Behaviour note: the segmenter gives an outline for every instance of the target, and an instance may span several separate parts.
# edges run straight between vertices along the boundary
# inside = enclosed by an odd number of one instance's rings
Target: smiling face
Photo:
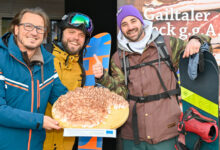
[[[83,48],[85,41],[86,36],[84,32],[82,30],[74,28],[67,28],[63,31],[62,42],[62,43],[65,49],[68,53],[72,55],[77,54],[78,54],[81,49]]]
[[[41,43],[42,43],[44,38],[44,34],[40,33],[38,33],[36,28],[35,28],[31,31],[26,31],[24,25],[15,25],[14,32],[16,39],[17,44],[19,48],[23,51],[31,51],[36,50],[36,48],[40,47]],[[20,22],[20,24],[28,23],[33,25],[36,26],[43,27],[44,29],[44,21],[42,17],[36,14],[30,13],[28,12],[24,14]]]
[[[142,38],[143,40],[144,35],[144,31],[143,26],[140,20],[133,16],[128,16],[124,18],[121,23],[121,30],[125,37],[129,40],[133,42],[136,42],[141,40]]]

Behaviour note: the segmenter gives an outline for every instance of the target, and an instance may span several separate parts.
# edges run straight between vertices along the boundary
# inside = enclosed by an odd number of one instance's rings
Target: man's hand
[[[183,58],[189,57],[191,55],[198,53],[201,46],[201,44],[199,40],[197,39],[192,39],[187,43],[183,56]]]
[[[62,128],[60,126],[59,128],[58,122],[50,117],[48,116],[44,116],[43,127],[45,129],[50,130],[54,129],[58,130]]]
[[[96,79],[97,77],[98,79],[102,77],[103,75],[103,68],[102,64],[96,55],[92,56],[95,58],[96,62],[97,63],[93,65],[93,73]]]

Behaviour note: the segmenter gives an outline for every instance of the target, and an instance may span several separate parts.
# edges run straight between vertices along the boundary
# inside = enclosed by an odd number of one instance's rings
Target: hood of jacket
[[[144,38],[142,40],[135,42],[129,41],[120,30],[117,36],[118,42],[118,47],[122,50],[130,52],[136,52],[142,54],[148,44],[149,44],[153,41],[158,37],[160,33],[154,29],[153,28],[153,23],[151,21],[145,20],[144,20],[144,26],[143,26],[145,34]]]
[[[14,57],[18,60],[22,62],[23,63],[25,63],[23,59],[22,53],[21,52],[15,41],[15,39],[14,35],[10,32],[9,32],[5,34],[4,34],[0,40],[0,48],[4,49],[4,50],[8,51],[9,54]],[[47,63],[52,60],[54,56],[46,50],[43,46],[44,45],[40,45],[41,52],[43,57],[43,62],[46,63]]]

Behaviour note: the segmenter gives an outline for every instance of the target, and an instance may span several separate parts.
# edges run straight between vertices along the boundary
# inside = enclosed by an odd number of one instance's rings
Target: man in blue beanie
[[[112,57],[111,64],[111,76],[103,70],[102,64],[98,62],[93,66],[93,70],[97,82],[123,96],[129,101],[129,117],[125,124],[121,127],[120,132],[122,140],[122,145],[124,150],[175,150],[174,146],[178,135],[177,125],[181,113],[177,98],[180,93],[179,87],[177,83],[176,74],[180,53],[184,50],[183,57],[187,57],[198,52],[201,45],[204,41],[210,42],[210,38],[205,36],[191,36],[188,42],[173,37],[163,36],[157,31],[153,29],[152,22],[145,20],[137,9],[131,5],[126,5],[119,8],[117,15],[117,23],[119,28],[118,39],[118,49]]]

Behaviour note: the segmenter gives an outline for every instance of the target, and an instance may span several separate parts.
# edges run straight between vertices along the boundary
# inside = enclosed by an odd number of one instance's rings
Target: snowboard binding
[[[201,146],[202,141],[204,141],[208,143],[214,142],[217,139],[218,135],[218,128],[217,124],[215,120],[211,119],[200,114],[195,108],[191,107],[190,108],[185,111],[187,112],[181,114],[179,123],[178,124],[178,131],[182,134],[186,135],[188,131],[196,134],[200,137],[199,138],[194,144],[194,150],[199,150]],[[184,144],[178,141],[177,141],[175,145],[176,150],[190,150]]]
[[[181,115],[179,124],[178,125],[178,131],[186,135],[186,132],[191,132],[196,134],[200,136],[202,140],[209,143],[213,142],[217,139],[218,135],[218,129],[216,121],[202,115],[194,108],[192,107],[190,107],[185,113]]]

